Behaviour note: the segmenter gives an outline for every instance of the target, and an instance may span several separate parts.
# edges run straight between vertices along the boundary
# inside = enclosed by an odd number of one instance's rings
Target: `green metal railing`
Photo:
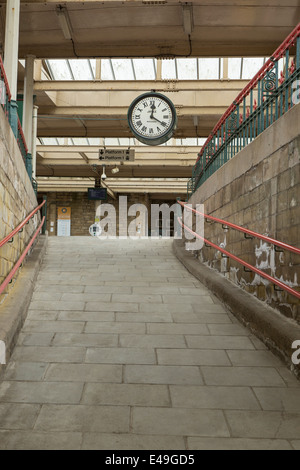
[[[28,172],[27,160],[28,150],[23,132],[21,124],[19,118],[18,119],[18,124],[17,141],[21,154],[27,170]],[[31,168],[31,173],[27,172],[30,176],[32,172],[32,169]]]
[[[218,169],[296,104],[300,102],[299,90],[300,86],[300,22],[292,32],[236,98],[218,122],[211,133],[200,151],[190,179],[187,186],[187,199]]]

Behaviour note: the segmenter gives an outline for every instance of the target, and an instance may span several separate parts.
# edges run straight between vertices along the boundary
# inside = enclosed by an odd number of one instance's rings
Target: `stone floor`
[[[100,240],[90,237],[50,238],[25,324],[0,386],[0,449],[145,449],[150,450],[183,449],[300,449],[300,384],[273,354],[235,319],[202,284],[186,271],[172,253],[172,242],[168,240]]]

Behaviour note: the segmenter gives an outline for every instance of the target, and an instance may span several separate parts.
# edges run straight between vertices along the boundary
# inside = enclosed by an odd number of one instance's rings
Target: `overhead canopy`
[[[136,146],[136,161],[120,166],[119,179],[109,171],[111,185],[115,178],[121,192],[121,178],[141,178],[141,189],[144,178],[187,178],[203,142],[221,116],[246,84],[291,31],[299,20],[300,14],[299,0],[207,0],[186,2],[178,0],[138,0],[66,1],[59,3],[54,0],[21,0],[19,58],[24,59],[29,53],[40,59],[34,87],[35,103],[38,107],[38,144],[37,177],[77,177],[94,178],[98,147],[105,145]],[[130,132],[127,121],[127,109],[137,95],[153,89],[166,94],[174,103],[178,116],[178,123],[175,138],[164,146],[155,149],[139,147]],[[0,0],[0,22],[5,23],[5,0]],[[18,90],[22,95],[24,71],[20,66]],[[0,43],[4,43],[4,26],[0,31]],[[163,195],[163,183],[159,190]]]
[[[137,57],[190,57],[249,56],[269,56],[293,28],[299,19],[299,0],[224,0],[184,2],[177,0],[144,1],[138,0],[108,1],[88,1],[80,2],[67,0],[61,3],[51,0],[22,0],[20,18],[20,39],[19,56],[24,58],[28,54],[33,54],[38,58]],[[3,33],[0,42],[4,42]],[[3,8],[6,3],[1,0]],[[64,13],[59,14],[63,8]]]

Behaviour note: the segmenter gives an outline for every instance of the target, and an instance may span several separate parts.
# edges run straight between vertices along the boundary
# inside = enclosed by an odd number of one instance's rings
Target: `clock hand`
[[[159,122],[161,124],[163,123],[155,117],[153,115],[152,118]],[[151,117],[151,116],[150,115],[150,117]]]
[[[155,119],[153,116],[154,111],[156,108],[154,104],[152,104],[151,107],[152,111],[151,112],[150,118],[154,118]]]

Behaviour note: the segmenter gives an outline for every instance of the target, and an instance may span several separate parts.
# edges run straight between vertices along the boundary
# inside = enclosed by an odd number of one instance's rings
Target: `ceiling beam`
[[[175,138],[192,137],[207,137],[218,120],[248,81],[235,80],[231,81],[212,80],[188,81],[183,81],[160,82],[161,86],[155,87],[155,82],[151,81],[144,82],[140,81],[80,82],[75,81],[59,82],[43,81],[35,83],[36,103],[39,107],[37,136],[42,137],[52,136],[59,137],[132,137],[127,120],[127,111],[132,101],[136,98],[137,94],[141,94],[150,89],[158,89],[171,99],[177,111],[178,123],[175,133]],[[51,105],[43,98],[46,94],[55,100],[55,106]],[[200,119],[195,127],[195,116]],[[74,120],[79,124],[74,126]]]
[[[69,80],[45,80],[35,81],[34,88],[35,91],[49,91],[94,92],[105,91],[103,92],[113,91],[137,91],[145,92],[154,89],[159,92],[169,92],[194,91],[216,91],[231,90],[238,92],[248,84],[249,80],[242,80],[238,79],[224,80],[220,79],[212,80],[187,80],[167,79],[154,81],[150,80],[109,80],[99,81]]]
[[[79,152],[79,155],[84,159],[85,163],[89,164],[89,159],[84,152]]]
[[[104,185],[108,187],[108,192],[116,200],[116,193],[133,193],[164,194],[173,195],[174,199],[179,195],[185,195],[188,178],[116,178],[112,179],[108,178]],[[83,178],[79,179],[69,178],[38,177],[37,179],[39,192],[48,191],[55,191],[86,192],[93,182],[92,178]]]

